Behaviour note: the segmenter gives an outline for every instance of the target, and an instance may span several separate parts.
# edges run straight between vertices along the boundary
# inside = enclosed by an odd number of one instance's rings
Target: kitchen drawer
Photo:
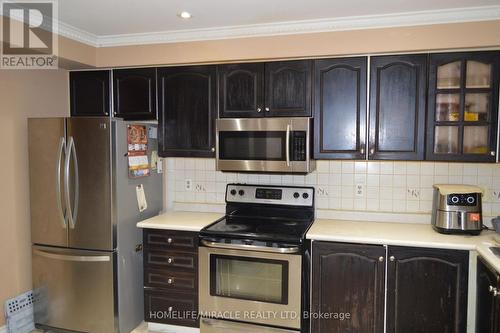
[[[197,269],[197,261],[198,257],[196,253],[189,253],[170,251],[159,251],[155,250],[145,249],[145,257],[144,261],[145,267],[161,267],[163,268],[168,267],[173,269],[177,268],[180,269],[189,270],[195,272]]]
[[[144,247],[153,249],[174,250],[193,252],[197,252],[198,244],[198,233],[194,232],[187,232],[181,231],[167,230],[145,229],[143,234],[144,236]]]
[[[197,294],[183,293],[176,293],[154,289],[145,288],[144,293],[144,315],[145,321],[182,326],[199,327],[199,320],[197,319],[198,303],[198,298]]]
[[[145,268],[144,273],[144,285],[147,287],[155,287],[172,290],[176,290],[180,291],[197,293],[197,272],[182,272],[177,270],[161,269]]]

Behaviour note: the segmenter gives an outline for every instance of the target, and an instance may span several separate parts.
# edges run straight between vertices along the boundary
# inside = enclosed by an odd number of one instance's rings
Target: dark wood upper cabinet
[[[351,317],[345,320],[333,319],[312,319],[311,324],[311,333],[342,333],[346,332],[367,333],[379,333],[384,332],[385,269],[385,257],[386,251],[383,246],[350,244],[323,242],[313,242],[312,303],[312,313],[350,313]],[[410,330],[402,332],[414,332]]]
[[[159,102],[159,155],[163,157],[213,157],[215,153],[215,122],[217,102],[216,97],[216,66],[190,66],[186,67],[176,67],[158,68]]]
[[[500,52],[469,52],[461,53],[432,54],[430,57],[428,106],[427,141],[427,148],[426,159],[434,160],[480,162],[495,162],[497,147],[497,127],[500,69]]]
[[[120,118],[138,120],[143,120],[156,119],[156,68],[138,68],[134,69],[119,69],[113,71],[114,112],[114,116]]]
[[[394,333],[409,332],[416,333],[466,333],[467,314],[468,267],[469,255],[467,251],[401,247],[389,247],[388,255],[390,259],[388,263],[387,298],[387,333]]]
[[[314,158],[319,159],[366,159],[366,96],[367,62],[366,56],[356,58],[340,58],[316,60],[314,64],[314,134]]]
[[[497,291],[500,291],[500,275],[491,268],[480,258],[478,258],[477,275],[477,289],[476,324],[476,332],[481,333],[500,333],[500,296],[493,296],[493,288],[497,288]]]
[[[384,56],[371,58],[370,104],[369,143],[369,159],[396,160],[424,160],[427,71],[427,55],[399,55],[397,56]]]
[[[110,71],[106,70],[100,71],[82,71],[70,72],[70,108],[71,116],[108,116],[110,108]]]
[[[265,101],[265,110],[266,116],[285,116],[289,117],[302,116],[311,116],[311,91],[312,87],[311,82],[312,64],[312,60],[301,60],[297,61],[292,61],[270,62],[265,64],[265,88],[266,92]]]
[[[228,117],[235,118],[242,117],[246,118],[255,117],[311,117],[312,71],[312,60],[300,60],[298,61],[285,61],[261,63],[248,63],[220,65],[218,70],[219,84],[219,99],[220,117]]]
[[[220,65],[218,69],[219,85],[219,109],[220,117],[244,118],[253,117],[262,117],[264,112],[264,63],[244,63],[240,64],[232,64]]]

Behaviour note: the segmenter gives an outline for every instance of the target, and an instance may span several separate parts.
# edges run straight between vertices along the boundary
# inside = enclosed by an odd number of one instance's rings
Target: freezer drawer
[[[33,246],[33,280],[35,304],[35,323],[44,327],[51,327],[80,332],[107,333],[118,332],[115,323],[114,267],[116,260],[116,254],[111,252],[103,252],[65,249],[37,246]]]
[[[299,333],[299,331],[269,327],[258,325],[254,325],[230,321],[225,320],[221,320],[202,318],[200,328],[200,333],[254,333]]]

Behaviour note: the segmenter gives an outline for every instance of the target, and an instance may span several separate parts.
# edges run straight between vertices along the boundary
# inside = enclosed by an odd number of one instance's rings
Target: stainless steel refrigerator
[[[103,118],[33,118],[28,120],[29,138],[30,188],[33,283],[35,299],[35,322],[38,327],[58,331],[100,333],[129,332],[143,320],[142,234],[136,226],[138,221],[157,215],[162,210],[162,174],[153,169],[148,177],[129,178],[127,133],[127,124],[139,124],[147,126],[148,139],[147,152],[149,162],[157,148],[156,125]],[[136,189],[142,185],[146,198],[147,210],[139,211]]]

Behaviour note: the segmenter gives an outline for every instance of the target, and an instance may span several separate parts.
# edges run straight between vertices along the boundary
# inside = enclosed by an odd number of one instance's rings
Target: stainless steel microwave
[[[311,148],[312,118],[306,118],[229,118],[227,119],[218,119],[216,123],[216,156],[217,170],[224,171],[265,172],[294,173],[307,173],[315,170],[315,161],[311,159]]]

